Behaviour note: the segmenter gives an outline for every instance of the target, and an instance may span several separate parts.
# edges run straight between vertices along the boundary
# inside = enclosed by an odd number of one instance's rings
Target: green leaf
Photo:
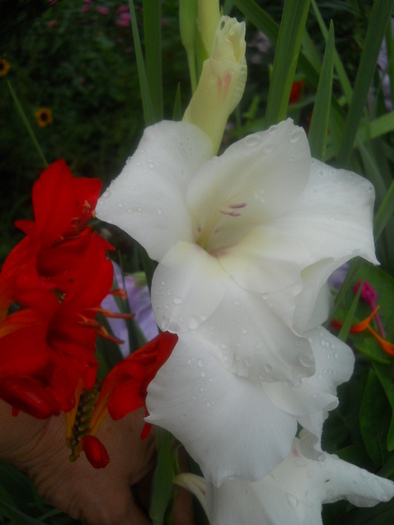
[[[393,371],[391,366],[386,366],[375,363],[373,365],[374,369],[383,388],[385,392],[387,399],[391,406],[392,416],[388,434],[387,439],[387,449],[390,451],[394,450],[394,384],[392,380],[392,375]]]
[[[133,0],[129,0],[129,4],[133,37],[136,56],[136,60],[139,80],[140,90],[143,108],[145,123],[146,125],[150,125],[156,122],[156,118],[151,97],[145,65],[141,44],[134,6]]]
[[[7,84],[16,107],[19,114],[33,143],[45,167],[47,167],[48,163],[42,150],[37,139],[23,108],[9,80],[7,80]]]
[[[391,132],[394,131],[394,111],[387,114],[381,116],[374,120],[363,125],[358,129],[357,136],[361,141],[365,142],[366,140],[370,140]]]
[[[310,0],[287,0],[285,4],[279,31],[272,73],[267,102],[266,119],[266,125],[267,127],[285,119],[292,85],[297,64],[302,40],[310,4]]]
[[[176,458],[177,454],[176,450],[174,437],[164,429],[157,428],[157,463],[152,484],[151,502],[150,509],[150,515],[153,525],[163,525],[165,516],[167,511],[173,490],[173,486],[177,468],[176,469],[177,462]]]
[[[380,207],[375,216],[374,225],[374,231],[375,239],[377,240],[383,231],[388,222],[393,215],[394,211],[394,180],[391,184],[389,189],[386,194]]]
[[[144,22],[144,37],[145,59],[147,81],[156,121],[163,119],[163,93],[162,70],[161,30],[161,0],[144,0],[143,4]]]
[[[347,102],[349,105],[351,100],[352,94],[352,88],[346,72],[344,68],[340,58],[335,48],[334,47],[333,55],[333,59],[336,72]],[[328,40],[328,31],[319,10],[315,0],[311,0],[311,5],[323,36],[326,41]]]
[[[373,369],[369,372],[368,378],[360,411],[360,428],[364,444],[370,457],[377,466],[383,465],[388,457],[388,453],[386,444],[390,418],[390,407],[385,396],[384,391]]]
[[[334,30],[332,23],[331,23],[323,61],[317,93],[312,115],[311,123],[308,137],[312,156],[320,160],[324,161],[325,157],[326,143],[328,132],[331,101],[332,90],[333,70]]]
[[[375,70],[378,56],[388,21],[390,20],[390,15],[393,3],[393,0],[375,0],[370,14],[367,32],[359,65],[353,93],[343,132],[341,145],[338,156],[338,164],[342,166],[346,166],[350,156],[357,131],[367,98]]]

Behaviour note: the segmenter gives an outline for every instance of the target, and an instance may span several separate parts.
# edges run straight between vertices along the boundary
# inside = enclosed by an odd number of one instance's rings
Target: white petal
[[[318,525],[322,523],[320,513],[322,504],[336,501],[340,499],[347,499],[352,503],[359,506],[371,506],[381,501],[387,501],[394,497],[394,482],[376,476],[366,471],[327,454],[322,454],[320,460],[310,459],[304,455],[304,449],[310,446],[309,434],[303,431],[301,441],[295,438],[292,453],[264,479],[251,483],[246,481],[228,480],[219,489],[207,484],[206,499],[208,513],[212,525],[237,525],[244,522],[250,525],[280,525],[284,524],[299,525]]]
[[[184,445],[190,454],[199,464],[206,478],[218,486],[226,478],[239,476],[254,480],[263,477],[271,470],[288,454],[296,428],[296,420],[278,409],[268,400],[259,384],[238,377],[225,369],[192,334],[181,336],[172,354],[148,387],[147,406],[150,415],[146,420],[169,430]]]
[[[252,229],[263,221],[278,216],[287,210],[301,194],[308,182],[310,165],[310,154],[308,142],[302,128],[296,127],[290,119],[271,128],[267,131],[253,134],[230,146],[223,155],[212,160],[203,165],[191,182],[187,194],[188,205],[195,220],[198,231],[202,232],[203,237],[209,237],[209,242],[204,246],[210,251],[240,240],[245,234],[244,227]]]
[[[354,356],[352,350],[345,344],[322,327],[318,327],[304,335],[309,338],[313,353],[314,360],[310,362],[315,364],[316,370],[313,376],[301,379],[300,386],[294,388],[280,382],[265,385],[265,390],[274,404],[289,414],[293,415],[301,425],[320,439],[323,423],[326,418],[326,412],[335,408],[338,404],[336,393],[337,386],[349,380],[352,374],[354,365]],[[308,364],[308,356],[301,357],[303,364]]]
[[[162,330],[166,330],[176,333],[181,333],[195,329],[209,317],[222,301],[229,282],[229,277],[215,258],[211,256],[195,243],[179,242],[166,254],[159,264],[154,274],[152,285],[152,304],[155,317],[158,324]]]
[[[192,226],[189,212],[185,203],[185,197],[187,186],[199,167],[212,156],[212,142],[196,127],[187,123],[163,121],[146,129],[135,154],[129,159],[120,175],[113,181],[108,189],[99,200],[96,210],[100,219],[114,224],[120,227],[146,248],[150,257],[158,261],[178,240],[192,240]]]
[[[288,300],[292,300],[301,288],[301,270],[299,262],[294,260],[294,254],[297,250],[298,246],[297,240],[286,234],[286,232],[273,231],[263,226],[254,229],[233,247],[218,254],[217,258],[221,264],[241,287],[255,292],[268,293],[282,291],[286,288],[293,287],[289,292]]]
[[[295,206],[280,217],[270,221],[269,226],[293,236],[299,242],[299,248],[295,255],[305,269],[303,278],[304,290],[298,299],[300,316],[298,330],[306,329],[317,298],[323,285],[334,270],[350,259],[358,255],[376,264],[372,227],[374,195],[373,187],[368,181],[349,171],[338,170],[313,159],[311,167],[309,184]]]
[[[196,331],[199,336],[210,341],[210,349],[223,364],[227,368],[236,374],[258,381],[281,381],[298,382],[303,377],[313,375],[314,371],[313,354],[308,340],[295,334],[284,322],[282,316],[286,314],[286,309],[292,310],[291,303],[282,301],[282,315],[275,313],[274,308],[275,294],[257,294],[243,290],[233,280],[229,280],[225,295],[216,309]],[[310,363],[306,366],[302,364],[302,357],[309,356]]]

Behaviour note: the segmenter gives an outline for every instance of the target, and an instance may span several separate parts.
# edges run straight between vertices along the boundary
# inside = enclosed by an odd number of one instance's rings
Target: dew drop
[[[266,364],[264,367],[265,372],[269,374],[271,374],[273,370],[272,366],[270,364]]]
[[[299,503],[298,499],[294,496],[288,493],[286,493],[286,498],[289,505],[292,509],[293,509],[297,508]]]
[[[123,205],[120,201],[118,204],[118,208],[122,208],[123,206]]]
[[[246,358],[245,358],[244,362],[246,366],[250,367],[252,364],[252,359],[248,357]]]
[[[317,393],[313,393],[312,395],[312,399],[315,400],[319,397]]]
[[[268,154],[272,152],[274,149],[274,144],[272,143],[267,143],[269,144],[264,144],[263,148],[262,148],[264,153]]]
[[[152,162],[151,161],[148,165],[150,169],[153,169],[154,167],[154,163]]]
[[[244,335],[247,334],[247,329],[246,328],[242,328],[242,332]]]
[[[177,297],[173,299],[173,303],[176,305],[179,305],[183,303],[181,302],[183,302],[181,298]]]
[[[314,362],[312,358],[310,356],[306,355],[302,355],[299,357],[299,361],[302,366],[309,368],[313,366]]]
[[[302,131],[298,129],[291,133],[289,139],[291,143],[295,143],[299,142],[303,135]]]
[[[254,135],[248,135],[250,136],[246,137],[245,142],[248,146],[253,147],[258,145],[259,143],[260,145],[261,140],[258,136]]]
[[[190,317],[188,323],[189,329],[192,330],[196,329],[199,325],[198,319],[194,317]]]
[[[103,193],[102,197],[103,199],[107,199],[111,196],[111,192],[108,190],[107,190]]]
[[[193,394],[192,397],[193,400],[196,400],[197,397],[196,394]]]
[[[200,375],[201,375],[202,379],[203,378],[207,375],[206,374],[203,370]]]
[[[142,210],[139,206],[137,209],[138,212],[141,212]]]
[[[263,292],[262,297],[264,300],[268,300],[269,299],[269,295],[268,293],[264,293]]]
[[[199,368],[200,366],[200,368],[204,366],[204,364],[202,360],[200,359],[198,359],[197,364]]]
[[[179,418],[180,416],[180,419],[185,419],[186,415],[184,414],[180,414]]]
[[[156,211],[158,215],[161,215],[162,213],[162,209],[158,208]]]

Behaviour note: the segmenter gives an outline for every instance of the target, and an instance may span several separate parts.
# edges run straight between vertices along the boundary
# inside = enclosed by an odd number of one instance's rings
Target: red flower
[[[289,105],[295,104],[295,103],[299,102],[304,85],[304,83],[301,79],[301,81],[297,81],[292,84],[291,91],[289,99]]]
[[[130,412],[145,406],[148,386],[155,376],[157,372],[169,357],[178,339],[177,335],[167,332],[163,332],[124,360],[119,362],[110,372],[104,381],[91,423],[92,433],[96,432],[102,421],[106,416],[108,411],[114,420],[120,419]],[[141,437],[146,438],[152,425],[146,424]]]
[[[0,277],[0,396],[15,407],[38,417],[43,417],[72,409],[75,404],[75,390],[80,381],[85,389],[90,389],[95,384],[97,364],[95,357],[95,342],[101,326],[93,320],[104,297],[108,294],[112,285],[113,273],[112,265],[105,255],[110,245],[86,225],[93,215],[101,187],[101,181],[87,178],[74,179],[64,161],[57,161],[44,171],[33,187],[33,200],[35,221],[20,221],[16,223],[27,235],[12,251],[4,264]]]

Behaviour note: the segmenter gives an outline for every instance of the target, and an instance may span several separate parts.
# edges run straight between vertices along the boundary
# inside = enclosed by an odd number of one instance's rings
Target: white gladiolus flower
[[[281,525],[285,524],[298,525],[322,525],[321,511],[323,503],[331,503],[345,498],[356,506],[370,507],[380,502],[386,502],[394,496],[394,482],[381,478],[342,460],[335,456],[324,453],[317,456],[311,444],[311,436],[303,431],[300,439],[295,439],[290,454],[270,475],[256,482],[250,482],[239,480],[229,480],[218,488],[193,475],[188,474],[179,476],[179,483],[195,493],[203,504],[212,525],[237,525],[241,524],[256,525]]]
[[[116,224],[143,245],[151,258],[159,261],[152,284],[152,303],[156,319],[161,329],[181,334],[191,332],[210,343],[206,347],[230,372],[257,382],[285,382],[298,386],[302,378],[314,376],[316,367],[311,341],[302,335],[327,319],[329,305],[327,279],[334,270],[357,254],[376,264],[372,231],[373,188],[369,182],[351,172],[335,169],[312,159],[304,131],[288,120],[265,131],[248,136],[229,147],[223,155],[213,158],[213,142],[196,126],[183,122],[163,122],[147,128],[135,154],[129,159],[123,171],[99,200],[96,213],[100,219]]]
[[[242,477],[251,480],[261,479],[288,456],[297,430],[297,421],[314,434],[320,444],[321,430],[328,411],[337,407],[336,387],[349,379],[353,371],[354,357],[350,348],[319,326],[306,334],[312,347],[316,372],[312,377],[302,379],[297,387],[284,382],[267,383],[263,380],[256,382],[236,375],[225,369],[209,350],[209,342],[200,340],[190,333],[179,336],[179,340],[168,360],[158,372],[148,388],[147,407],[150,415],[147,421],[167,429],[183,444],[189,453],[199,464],[206,479],[218,486],[227,478]]]

